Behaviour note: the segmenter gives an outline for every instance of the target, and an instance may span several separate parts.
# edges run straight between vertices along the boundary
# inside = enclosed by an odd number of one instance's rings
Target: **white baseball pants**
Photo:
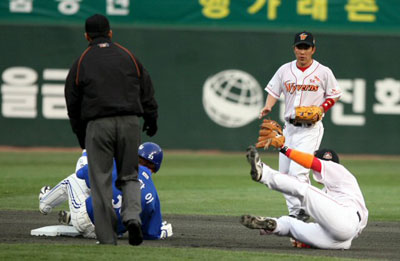
[[[300,182],[297,178],[286,175],[272,169],[263,163],[263,175],[260,182],[266,185],[271,189],[278,191],[297,198],[305,208],[306,212],[310,214],[314,219],[316,223],[307,223],[288,216],[283,216],[277,219],[277,227],[272,233],[281,236],[290,236],[301,242],[318,248],[329,249],[350,249],[352,239],[358,235],[360,224],[356,208],[343,206],[340,202],[334,199],[319,189],[310,185],[306,182]]]
[[[323,136],[324,130],[323,123],[320,121],[314,125],[310,127],[297,127],[291,124],[286,123],[284,128],[283,133],[286,139],[285,142],[285,146],[307,153],[313,154],[319,147]],[[309,176],[309,169],[303,167],[290,159],[284,155],[280,153],[279,158],[279,172],[282,173],[297,177],[300,180],[304,182],[310,183]],[[304,208],[298,198],[285,193],[284,194],[289,211],[289,215],[297,215],[300,209]]]
[[[94,227],[87,213],[85,200],[89,197],[90,191],[86,184],[84,180],[77,178],[76,174],[71,174],[70,176],[63,180],[59,183],[47,193],[43,197],[40,201],[39,208],[45,212],[45,213],[49,213],[53,208],[59,205],[68,200],[71,217],[71,224],[85,237],[91,238],[95,238]]]

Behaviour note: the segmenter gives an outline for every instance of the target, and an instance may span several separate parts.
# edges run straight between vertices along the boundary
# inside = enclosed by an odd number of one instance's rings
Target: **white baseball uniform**
[[[324,185],[322,190],[288,175],[282,174],[263,164],[263,173],[260,182],[266,185],[270,188],[292,196],[298,198],[304,206],[306,211],[315,219],[315,223],[307,223],[288,216],[283,216],[276,219],[277,223],[277,227],[272,233],[281,236],[290,236],[301,242],[318,248],[327,249],[349,249],[351,245],[352,240],[357,237],[367,225],[368,213],[363,196],[356,179],[345,167],[334,162],[321,160],[321,173],[313,171],[313,176],[316,181]]]
[[[88,215],[86,208],[86,200],[89,196],[90,191],[86,184],[84,180],[78,178],[75,173],[69,176],[63,180],[59,183],[47,193],[44,196],[40,201],[39,207],[42,212],[48,212],[52,209],[64,202],[68,200],[70,213],[71,213],[71,223],[84,237],[91,238],[95,238],[94,226],[91,221]]]
[[[71,217],[71,223],[85,238],[96,238],[94,223],[90,217],[93,217],[93,208],[91,201],[89,184],[87,156],[86,151],[84,150],[76,165],[75,173],[62,180],[57,185],[42,196],[39,201],[39,208],[42,213],[50,213],[52,209],[58,206],[68,200]],[[142,222],[142,229],[143,235],[146,240],[164,239],[173,236],[172,225],[162,220],[159,198],[151,177],[151,170],[144,166],[139,165],[139,180],[141,184],[141,199],[142,211],[140,215]],[[123,226],[120,214],[122,192],[118,190],[113,184],[113,206],[118,218],[118,234],[124,233],[127,229]],[[113,181],[117,179],[116,169],[114,164],[113,175]]]
[[[283,133],[286,139],[284,145],[294,149],[313,154],[319,147],[323,136],[324,130],[322,122],[320,121],[313,125],[302,125],[296,126],[290,123],[290,120],[295,118],[295,108],[299,106],[310,106],[312,105],[319,106],[328,98],[336,98],[341,96],[342,92],[331,70],[327,67],[314,60],[310,67],[303,71],[296,67],[296,60],[281,66],[269,82],[265,89],[272,97],[279,99],[282,93],[285,97],[285,114],[284,112],[285,123]],[[309,170],[290,160],[284,155],[280,155],[279,162],[279,171],[293,176],[297,176],[300,180],[309,182],[308,174]],[[298,199],[285,194],[285,196],[290,215],[296,216],[302,207]]]
[[[75,173],[87,163],[87,157],[84,149],[83,154],[77,162],[75,172],[60,182],[40,199],[39,206],[42,213],[47,213],[57,206],[68,200],[70,213],[71,213],[71,223],[84,237],[91,238],[95,238],[94,226],[89,217],[86,208],[86,200],[90,195],[90,190],[83,179],[78,178]]]

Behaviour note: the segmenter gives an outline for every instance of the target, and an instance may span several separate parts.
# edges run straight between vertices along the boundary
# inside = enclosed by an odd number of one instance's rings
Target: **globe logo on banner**
[[[204,84],[203,89],[203,105],[207,114],[213,121],[222,126],[232,128],[242,127],[258,117],[259,113],[263,106],[264,100],[261,87],[255,78],[251,75],[243,71],[237,70],[225,70],[214,75],[208,78]]]

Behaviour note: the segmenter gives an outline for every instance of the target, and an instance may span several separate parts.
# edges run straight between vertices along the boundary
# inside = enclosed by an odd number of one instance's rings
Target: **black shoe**
[[[251,229],[263,229],[269,232],[271,232],[275,230],[277,225],[276,221],[274,219],[266,217],[262,217],[249,215],[243,215],[241,218],[240,223],[245,226]]]
[[[141,225],[137,220],[131,220],[127,222],[127,226],[126,226],[129,233],[129,244],[132,245],[140,245],[143,241],[143,236],[142,232]]]
[[[69,225],[71,221],[71,215],[69,211],[67,211],[61,210],[63,211],[59,211],[58,215],[58,219],[59,223],[65,225]]]
[[[250,172],[251,176],[254,181],[260,181],[262,176],[262,163],[260,159],[259,155],[255,147],[253,146],[249,146],[247,149],[246,157],[251,166],[251,170]]]
[[[300,210],[297,215],[288,215],[291,217],[295,218],[304,222],[307,222],[310,218],[310,216],[306,213],[304,209],[300,209]]]

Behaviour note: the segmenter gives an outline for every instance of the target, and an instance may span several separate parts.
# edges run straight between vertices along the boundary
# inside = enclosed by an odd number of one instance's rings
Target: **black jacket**
[[[113,43],[110,39],[101,37],[93,40],[88,47],[76,61],[71,68],[67,77],[65,87],[65,93],[66,103],[72,129],[77,135],[80,142],[84,137],[87,122],[93,119],[112,116],[129,115],[135,115],[156,119],[158,106],[154,98],[154,89],[150,77],[148,73],[139,61],[135,58],[131,52],[117,43]]]

